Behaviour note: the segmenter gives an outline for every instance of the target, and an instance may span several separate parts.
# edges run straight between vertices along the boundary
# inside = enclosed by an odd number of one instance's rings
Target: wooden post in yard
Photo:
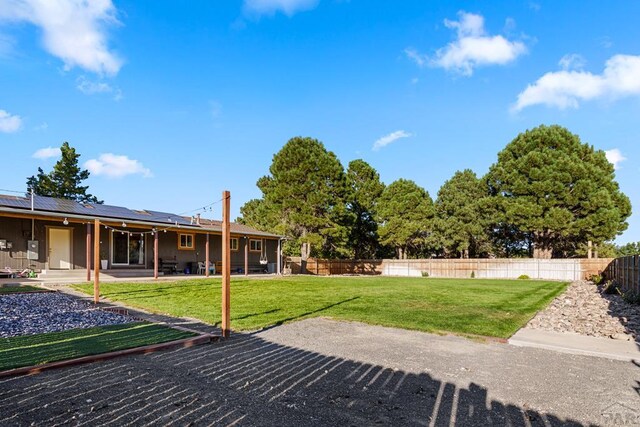
[[[221,323],[222,329],[222,335],[224,338],[228,338],[230,334],[230,222],[229,218],[230,212],[230,192],[225,190],[222,194],[223,203],[222,204],[223,209],[222,230],[222,319]]]
[[[158,279],[159,273],[159,264],[158,266],[159,260],[158,250],[159,246],[159,231],[156,229],[154,233],[154,279]]]
[[[86,270],[87,268],[86,275],[86,281],[89,282],[91,281],[91,224],[88,222],[86,225]]]
[[[100,221],[97,219],[95,219],[94,226],[94,276],[94,302],[96,305],[99,301],[99,284],[100,262]]]
[[[208,233],[206,235],[205,257],[205,277],[209,277],[210,256],[210,237]]]

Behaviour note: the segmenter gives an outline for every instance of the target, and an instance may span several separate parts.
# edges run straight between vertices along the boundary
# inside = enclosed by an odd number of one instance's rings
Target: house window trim
[[[239,238],[235,237],[231,237],[230,240],[230,249],[235,252],[239,251]],[[235,249],[233,243],[235,240]]]
[[[177,233],[177,248],[178,250],[189,251],[194,251],[195,249],[195,234],[191,233]],[[189,248],[189,246],[182,246],[181,243],[181,236],[184,236],[183,235],[187,236],[191,236],[191,240],[192,244]]]
[[[261,253],[263,248],[262,247],[263,241],[260,239],[249,239],[249,250],[250,252]],[[254,242],[254,241],[259,243],[259,248],[257,249],[252,249],[252,242]]]

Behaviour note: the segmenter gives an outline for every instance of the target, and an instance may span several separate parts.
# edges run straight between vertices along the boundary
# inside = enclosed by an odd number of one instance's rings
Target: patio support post
[[[95,219],[94,228],[94,266],[94,302],[96,305],[99,301],[99,284],[100,262],[100,221],[97,219]]]
[[[86,227],[86,279],[87,283],[91,281],[91,223],[87,222]]]
[[[154,279],[158,279],[158,274],[159,268],[158,264],[159,260],[158,254],[159,240],[159,233],[157,229],[154,233]]]
[[[249,241],[248,236],[244,236],[244,273],[246,277],[248,274],[248,255]]]
[[[277,275],[281,275],[281,266],[282,262],[281,251],[281,239],[278,239],[277,252]]]
[[[210,237],[208,233],[206,235],[205,256],[205,277],[209,277],[210,257]]]
[[[222,320],[221,324],[223,337],[228,338],[230,334],[230,224],[229,220],[230,210],[230,192],[225,190],[222,194],[223,219],[222,224]]]

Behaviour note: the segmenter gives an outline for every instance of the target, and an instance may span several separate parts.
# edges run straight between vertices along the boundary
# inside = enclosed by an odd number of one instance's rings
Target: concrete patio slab
[[[554,332],[536,329],[526,328],[522,328],[507,341],[512,345],[522,347],[529,347],[547,349],[571,354],[592,356],[625,361],[640,361],[640,345],[633,341],[626,341],[607,338],[593,337],[567,332]]]

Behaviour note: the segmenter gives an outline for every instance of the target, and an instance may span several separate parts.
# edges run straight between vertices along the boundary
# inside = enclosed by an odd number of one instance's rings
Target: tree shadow
[[[270,325],[263,328],[259,331],[253,332],[256,333],[274,328],[283,324],[289,322],[301,319],[314,314],[320,313],[334,307],[356,300],[360,298],[360,296],[354,297],[342,300],[325,306],[314,310],[304,312],[297,315],[288,317],[281,319],[276,320]]]
[[[634,337],[635,344],[640,348],[640,305],[631,304],[626,301],[618,294],[607,294],[604,292],[605,284],[598,285],[598,290],[602,298],[606,300],[608,304],[607,311],[610,316],[617,319],[624,328],[626,333]]]
[[[251,334],[238,334],[221,343],[185,348],[142,356],[121,358],[107,362],[49,371],[35,376],[17,377],[0,380],[0,425],[50,425],[62,423],[97,425],[105,423],[143,425],[247,425],[312,426],[343,425],[368,426],[376,424],[386,425],[447,426],[451,425],[582,426],[581,422],[490,398],[488,389],[477,383],[461,386],[425,373],[414,373],[327,355],[275,343]]]

